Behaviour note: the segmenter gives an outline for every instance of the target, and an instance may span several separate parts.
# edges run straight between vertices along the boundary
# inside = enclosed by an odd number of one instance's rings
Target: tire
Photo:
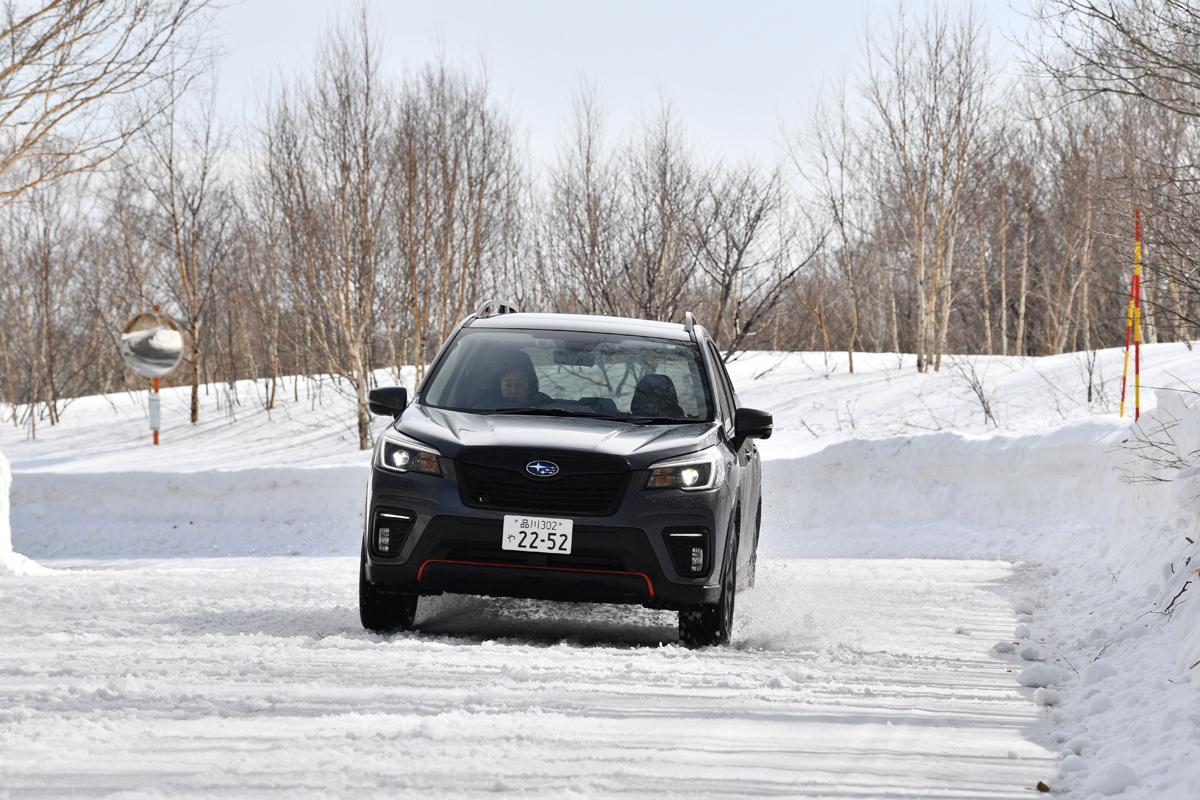
[[[736,594],[738,539],[738,530],[735,524],[724,561],[721,578],[721,594],[717,603],[704,606],[695,610],[680,610],[679,615],[678,630],[681,643],[690,648],[724,645],[729,643],[732,632]]]
[[[365,629],[377,633],[388,633],[400,630],[413,630],[419,597],[414,594],[392,594],[379,591],[366,577],[366,556],[365,547],[360,555],[359,588],[359,611],[361,623]]]
[[[757,552],[759,543],[761,530],[762,501],[760,496],[757,506],[755,522],[754,536],[749,565],[749,573],[747,583],[747,588],[754,588],[756,580]]]

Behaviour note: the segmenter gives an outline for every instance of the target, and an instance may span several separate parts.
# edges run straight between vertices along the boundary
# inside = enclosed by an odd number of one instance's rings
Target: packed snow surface
[[[430,600],[417,634],[382,637],[364,633],[356,618],[356,559],[299,557],[86,563],[44,578],[0,582],[0,676],[0,771],[12,796],[94,796],[117,791],[175,796],[461,796],[504,791],[546,797],[596,796],[1019,797],[1053,768],[1053,754],[1026,737],[1038,716],[1003,663],[989,656],[986,645],[1011,626],[1007,563],[971,561],[780,560],[763,563],[759,587],[741,598],[739,630],[732,647],[692,652],[676,644],[673,614],[623,608],[459,598]]]
[[[527,793],[550,796],[632,794],[888,797],[1029,797],[1040,780],[1067,797],[1200,798],[1200,621],[1196,609],[1200,481],[1200,354],[1175,343],[1143,348],[1142,421],[1117,418],[1122,351],[1035,358],[947,358],[938,374],[917,375],[910,356],[857,354],[851,375],[844,355],[751,353],[730,364],[741,402],[776,414],[776,436],[764,443],[764,517],[759,586],[739,599],[739,627],[732,648],[689,651],[677,646],[672,615],[647,610],[447,597],[426,603],[417,633],[376,638],[359,629],[354,604],[366,456],[356,450],[350,400],[335,380],[283,382],[275,410],[263,410],[263,382],[205,387],[200,425],[187,426],[187,389],[165,390],[163,446],[150,448],[143,393],[77,399],[32,442],[12,427],[0,428],[0,446],[13,465],[13,543],[53,572],[0,577],[0,795],[203,795]]]

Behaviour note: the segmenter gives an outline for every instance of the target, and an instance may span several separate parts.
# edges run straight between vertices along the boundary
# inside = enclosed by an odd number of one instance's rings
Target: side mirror
[[[408,403],[408,396],[407,389],[403,387],[383,387],[370,390],[368,398],[368,406],[371,413],[381,416],[387,415],[397,419],[403,412]]]
[[[740,441],[750,438],[769,439],[773,430],[773,416],[766,412],[749,408],[738,408],[735,412],[735,438]]]

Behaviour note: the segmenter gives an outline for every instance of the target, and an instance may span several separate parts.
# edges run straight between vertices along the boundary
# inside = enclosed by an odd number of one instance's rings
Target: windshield
[[[693,422],[710,420],[712,404],[698,349],[694,343],[606,333],[552,331],[475,329],[463,329],[422,389],[423,403],[437,408],[478,413],[495,413],[584,416],[654,422]]]

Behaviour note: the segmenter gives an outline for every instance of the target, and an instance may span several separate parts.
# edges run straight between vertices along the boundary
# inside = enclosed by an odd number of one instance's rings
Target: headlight
[[[380,468],[401,473],[412,472],[433,475],[442,475],[439,460],[440,454],[428,446],[393,432],[385,434],[377,450],[376,465]]]
[[[699,452],[657,463],[650,468],[650,472],[645,489],[678,489],[686,491],[698,491],[712,488],[720,481],[723,474],[723,462],[716,446]]]

